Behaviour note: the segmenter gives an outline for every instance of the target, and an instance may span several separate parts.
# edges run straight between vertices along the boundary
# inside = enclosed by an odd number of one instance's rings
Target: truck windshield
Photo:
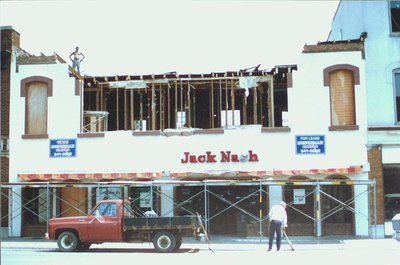
[[[94,212],[95,215],[98,216],[108,216],[115,217],[116,215],[116,204],[114,203],[103,203],[99,205],[98,206]]]

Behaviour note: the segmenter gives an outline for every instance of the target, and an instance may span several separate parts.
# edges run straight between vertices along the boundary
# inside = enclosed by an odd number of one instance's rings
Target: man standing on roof
[[[286,204],[283,200],[279,204],[275,205],[270,209],[269,214],[270,221],[269,232],[269,246],[268,251],[272,250],[273,243],[275,233],[276,235],[276,241],[277,251],[279,251],[281,246],[282,229],[285,229],[287,226],[287,221]]]
[[[80,72],[80,64],[85,58],[84,54],[83,53],[79,51],[79,47],[76,47],[75,51],[70,54],[70,56],[69,56],[73,64],[72,68],[73,67],[79,74]]]

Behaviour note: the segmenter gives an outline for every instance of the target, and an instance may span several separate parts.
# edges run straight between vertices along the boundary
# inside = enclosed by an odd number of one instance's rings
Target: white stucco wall
[[[346,168],[353,166],[367,165],[366,141],[365,88],[364,63],[359,52],[345,52],[347,53],[303,54],[298,65],[298,71],[293,73],[293,87],[288,89],[289,121],[290,132],[261,132],[261,126],[249,126],[224,129],[224,134],[199,134],[188,136],[133,136],[131,131],[118,131],[106,132],[104,137],[96,138],[79,138],[81,115],[80,111],[81,97],[75,95],[75,79],[68,76],[67,64],[47,65],[21,65],[18,72],[12,74],[10,141],[10,182],[18,182],[18,174],[25,173],[41,174],[46,173],[73,173],[148,172],[202,172],[225,171],[269,171],[276,170]],[[347,63],[360,68],[360,84],[355,87],[357,124],[360,129],[351,131],[329,131],[330,117],[329,88],[323,86],[323,68],[333,65]],[[53,79],[53,96],[48,98],[48,129],[49,139],[21,139],[25,129],[25,98],[20,97],[20,83],[22,79],[37,75]],[[323,135],[325,139],[325,154],[309,155],[296,154],[295,135]],[[53,139],[76,139],[76,157],[62,158],[51,158],[49,154],[49,142]],[[249,150],[257,156],[258,162],[221,162],[221,152],[229,151],[240,156],[249,154]],[[185,152],[195,155],[203,155],[208,151],[215,155],[216,163],[181,163]],[[362,234],[369,229],[364,221],[357,222],[357,233]],[[368,179],[367,171],[356,174],[348,174],[351,179]],[[365,208],[364,201],[356,201],[356,207]],[[21,219],[14,219],[15,226],[20,226]],[[164,209],[170,208],[170,204],[165,201]],[[327,176],[318,175],[314,177],[320,179]]]
[[[11,88],[10,121],[11,119],[10,128],[10,182],[17,182],[16,175],[24,168],[29,171],[35,171],[39,169],[47,171],[48,169],[53,170],[58,167],[49,160],[49,139],[22,139],[22,136],[25,132],[25,110],[26,98],[21,96],[21,80],[28,77],[37,76],[41,76],[49,78],[53,80],[53,95],[48,98],[48,114],[47,123],[49,138],[76,138],[80,128],[80,111],[81,97],[75,95],[75,78],[69,77],[68,68],[68,64],[53,64],[43,65],[34,64],[30,65],[19,65],[18,72],[13,74],[11,78]]]
[[[339,168],[367,164],[366,146],[366,132],[364,63],[359,52],[341,52],[343,53],[303,54],[297,70],[293,75],[294,88],[288,88],[289,123],[292,132],[262,133],[259,126],[226,129],[224,134],[204,134],[188,136],[133,136],[131,131],[120,131],[106,132],[104,138],[77,138],[80,128],[80,97],[75,95],[75,79],[68,76],[67,64],[47,65],[21,65],[12,80],[11,109],[12,117],[10,144],[10,155],[12,162],[10,169],[10,181],[16,183],[18,173],[60,173],[157,172],[165,171],[176,172],[200,172],[217,170],[242,171],[265,170],[311,169]],[[357,122],[360,130],[352,131],[329,131],[330,121],[329,88],[323,86],[323,70],[326,66],[347,63],[360,67],[360,84],[355,87]],[[48,139],[23,139],[25,115],[25,98],[20,97],[20,79],[36,75],[40,75],[53,79],[53,96],[48,98]],[[221,163],[181,163],[185,152],[195,155],[202,155],[209,150],[219,161],[220,151],[230,151],[239,155],[247,155],[250,149],[259,158],[259,162]],[[295,153],[295,135],[325,135],[326,153],[317,155],[299,155]],[[74,138],[77,142],[76,157],[66,158],[49,158],[49,140]]]

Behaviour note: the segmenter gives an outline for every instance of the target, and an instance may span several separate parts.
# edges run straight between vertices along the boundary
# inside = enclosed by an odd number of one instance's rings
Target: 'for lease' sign
[[[296,154],[325,154],[325,136],[323,135],[297,135],[296,138]]]

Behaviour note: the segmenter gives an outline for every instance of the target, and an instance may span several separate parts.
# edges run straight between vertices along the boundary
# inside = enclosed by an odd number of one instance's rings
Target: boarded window
[[[330,89],[331,111],[331,126],[338,126],[355,125],[355,115],[354,82],[354,76],[352,71],[346,70],[337,70],[330,73]]]
[[[27,88],[26,107],[26,134],[47,134],[47,106],[48,88],[46,83],[40,82],[31,82]]]

